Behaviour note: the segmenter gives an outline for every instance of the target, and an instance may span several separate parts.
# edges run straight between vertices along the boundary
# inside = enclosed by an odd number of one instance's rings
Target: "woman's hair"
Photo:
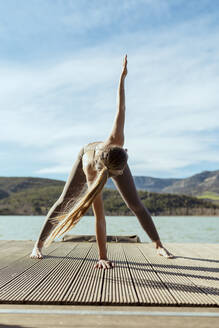
[[[78,223],[80,219],[87,211],[97,195],[100,193],[104,186],[107,181],[109,174],[109,170],[120,170],[124,168],[127,162],[128,157],[126,152],[123,148],[115,146],[111,146],[106,148],[102,151],[98,160],[98,168],[97,168],[99,172],[97,177],[93,184],[87,190],[71,208],[67,210],[63,213],[51,219],[51,224],[52,222],[56,223],[59,222],[58,224],[46,240],[45,242],[45,246],[49,246],[50,243],[58,236],[60,236],[65,233],[71,229]]]
[[[107,146],[101,154],[100,159],[109,170],[123,170],[127,162],[128,157],[127,153],[123,148],[116,146]]]

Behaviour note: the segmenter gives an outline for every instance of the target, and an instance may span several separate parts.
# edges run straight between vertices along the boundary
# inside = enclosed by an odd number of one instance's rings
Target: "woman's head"
[[[100,163],[101,161],[106,168],[107,166],[107,168],[112,175],[122,174],[123,171],[127,163],[128,158],[127,151],[122,148],[123,147],[115,146],[108,146],[101,152],[100,157]]]

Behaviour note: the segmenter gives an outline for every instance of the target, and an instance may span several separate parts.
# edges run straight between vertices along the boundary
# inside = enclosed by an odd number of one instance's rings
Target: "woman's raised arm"
[[[125,78],[127,74],[127,55],[124,57],[123,68],[120,78],[118,90],[118,96],[117,110],[113,125],[112,130],[108,138],[105,143],[109,145],[110,144],[112,144],[117,145],[122,147],[124,144],[124,133],[125,113],[125,89],[124,84]]]

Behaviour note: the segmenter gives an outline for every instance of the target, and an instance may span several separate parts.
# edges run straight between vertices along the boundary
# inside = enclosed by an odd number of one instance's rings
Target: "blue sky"
[[[125,133],[126,137],[125,144],[129,153],[129,163],[133,174],[166,178],[171,177],[187,177],[204,170],[219,170],[219,154],[218,150],[219,130],[219,3],[215,1],[169,0],[73,1],[43,0],[9,0],[0,2],[0,111],[1,117],[0,144],[0,176],[29,176],[65,179],[82,145],[93,141],[106,139],[110,131],[116,109],[116,96],[123,55],[128,53],[128,75],[126,85],[126,103],[127,111]]]

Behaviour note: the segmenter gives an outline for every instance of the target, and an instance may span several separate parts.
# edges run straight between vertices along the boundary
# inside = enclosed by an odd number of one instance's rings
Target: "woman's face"
[[[118,176],[123,174],[124,169],[120,170],[111,170],[110,168],[109,173],[111,177],[116,176]]]
[[[113,177],[118,176],[123,174],[124,169],[117,170],[109,169],[109,177]],[[95,167],[97,171],[99,171],[103,168],[103,164],[102,161],[98,161],[95,163]]]

